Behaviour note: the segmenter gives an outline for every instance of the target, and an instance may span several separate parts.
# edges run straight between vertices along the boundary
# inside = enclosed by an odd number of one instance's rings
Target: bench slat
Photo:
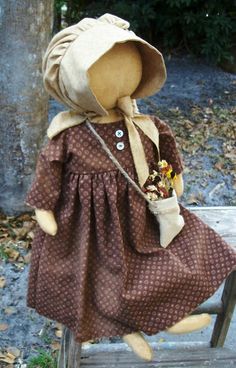
[[[217,232],[232,246],[236,247],[236,206],[230,207],[186,207]]]
[[[223,312],[223,305],[222,301],[219,301],[214,303],[212,302],[205,302],[200,305],[194,312],[193,314],[199,314],[203,313],[214,314],[219,314]]]
[[[228,367],[235,366],[236,360],[236,353],[226,348],[216,349],[204,348],[200,350],[162,350],[154,351],[154,359],[149,363],[146,362],[137,357],[131,352],[98,353],[94,355],[87,355],[85,354],[81,360],[81,368],[84,367],[109,368],[113,367],[120,368],[145,368],[149,366],[153,368],[172,367],[177,368],[182,367],[186,367],[190,368],[195,367],[213,367],[217,368],[222,366]]]

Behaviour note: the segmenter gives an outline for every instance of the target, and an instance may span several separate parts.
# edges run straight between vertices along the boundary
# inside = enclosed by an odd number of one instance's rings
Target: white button
[[[118,142],[116,145],[117,149],[119,150],[123,150],[124,148],[124,143],[122,142]]]
[[[123,131],[119,129],[119,131],[118,129],[115,133],[116,137],[120,138],[121,137],[125,134],[124,133]]]

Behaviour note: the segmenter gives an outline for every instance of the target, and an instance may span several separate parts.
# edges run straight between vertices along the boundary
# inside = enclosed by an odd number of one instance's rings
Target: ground
[[[185,165],[184,177],[185,183],[185,193],[181,200],[184,205],[217,206],[236,205],[236,172],[233,166],[236,157],[235,136],[236,108],[235,109],[236,83],[235,76],[224,72],[220,69],[188,56],[166,59],[168,79],[164,87],[157,95],[137,102],[141,111],[157,115],[168,122],[174,131]],[[17,218],[0,217],[0,294],[2,301],[0,308],[0,367],[4,366],[4,358],[19,363],[14,367],[23,368],[28,358],[36,354],[39,348],[56,351],[59,345],[60,337],[60,326],[55,322],[47,320],[25,306],[28,273],[30,257],[30,244],[33,236],[32,231],[33,219],[26,214]],[[180,337],[182,341],[202,341],[209,342],[212,326],[200,332]],[[236,338],[233,334],[236,322],[235,314],[225,345],[232,348]],[[150,341],[173,341],[180,338],[162,333],[155,336],[150,337]],[[49,120],[62,108],[59,104],[51,100]],[[213,299],[220,296],[219,290]]]
[[[193,59],[189,57],[175,58],[167,61],[167,82],[161,91],[154,96],[145,99],[139,102],[140,110],[157,115],[169,123],[175,133],[179,149],[182,155],[185,166],[184,174],[185,192],[181,200],[184,205],[198,204],[204,206],[213,206],[236,205],[236,148],[235,144],[236,132],[236,80],[235,75],[224,72],[218,68],[207,65],[200,60]]]

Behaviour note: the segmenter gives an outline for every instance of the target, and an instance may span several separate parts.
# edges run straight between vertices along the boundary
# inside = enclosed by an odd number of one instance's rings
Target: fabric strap
[[[59,113],[53,120],[47,132],[49,138],[52,138],[66,128],[81,124],[83,122],[88,118],[92,123],[105,124],[121,120],[123,118],[127,128],[131,151],[133,158],[140,186],[142,187],[146,180],[149,174],[149,170],[143,145],[137,127],[153,142],[157,150],[157,160],[160,161],[159,144],[159,132],[153,121],[149,116],[138,113],[135,101],[130,98],[130,96],[126,96],[119,99],[117,103],[117,108],[109,110],[109,114],[106,116],[94,115],[96,114],[88,112],[86,113],[78,113],[70,111]]]
[[[88,120],[87,119],[86,124],[92,133],[100,143],[102,147],[112,161],[120,171],[123,174],[127,180],[136,190],[148,203],[152,203],[152,202],[144,193],[136,183],[129,175],[112,153],[110,149],[108,147],[105,142]]]

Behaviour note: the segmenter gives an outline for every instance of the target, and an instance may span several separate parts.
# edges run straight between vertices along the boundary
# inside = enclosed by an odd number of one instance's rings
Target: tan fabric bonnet
[[[162,55],[157,49],[128,29],[130,23],[118,17],[110,14],[105,14],[97,19],[85,18],[76,24],[66,28],[55,35],[50,42],[43,58],[42,68],[44,85],[49,94],[72,110],[60,113],[53,118],[48,130],[49,139],[63,130],[83,122],[88,118],[93,123],[107,123],[117,121],[124,117],[129,136],[130,145],[140,185],[144,184],[149,172],[142,143],[136,125],[158,146],[158,132],[152,120],[145,115],[140,114],[134,99],[149,96],[160,90],[166,79],[166,69]],[[142,77],[141,82],[132,96],[125,96],[117,101],[118,109],[106,110],[98,101],[90,88],[87,73],[90,67],[103,55],[107,52],[117,43],[123,43],[129,41],[136,42],[142,58]]]

